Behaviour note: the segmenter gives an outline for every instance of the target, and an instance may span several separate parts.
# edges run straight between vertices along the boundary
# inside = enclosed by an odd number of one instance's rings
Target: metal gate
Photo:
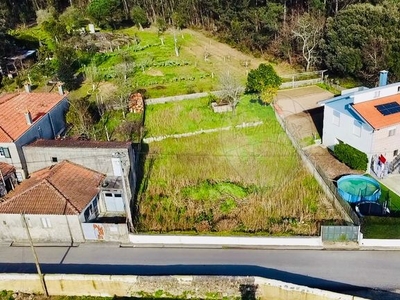
[[[321,231],[322,241],[334,241],[339,242],[352,241],[357,242],[359,238],[360,226],[321,226]]]

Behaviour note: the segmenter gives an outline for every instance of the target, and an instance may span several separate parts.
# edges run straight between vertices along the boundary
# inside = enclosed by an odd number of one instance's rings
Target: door
[[[124,202],[121,193],[105,192],[104,195],[106,207],[107,212],[125,212]]]

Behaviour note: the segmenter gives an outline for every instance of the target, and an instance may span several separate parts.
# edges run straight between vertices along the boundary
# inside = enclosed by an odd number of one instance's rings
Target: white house
[[[6,195],[0,203],[0,241],[28,241],[27,228],[35,242],[83,242],[88,239],[107,240],[122,240],[127,239],[126,215],[124,205],[124,195],[119,178],[107,177],[103,174],[68,161],[64,161],[52,166],[38,171],[31,174],[29,179],[25,180]]]
[[[22,149],[23,146],[37,139],[53,139],[65,130],[65,114],[68,108],[68,102],[65,95],[61,91],[58,93],[33,93],[29,92],[19,93],[15,93],[0,95],[0,162],[11,164],[16,168],[17,181],[21,181],[27,177],[27,169],[24,155]]]
[[[367,155],[370,168],[379,176],[383,176],[390,172],[399,172],[400,163],[400,82],[392,84],[386,85],[387,75],[387,71],[382,71],[380,77],[380,86],[378,87],[369,89],[364,87],[343,91],[342,95],[322,102],[321,103],[324,107],[324,115],[322,143],[331,149],[340,142],[345,143],[359,150]]]

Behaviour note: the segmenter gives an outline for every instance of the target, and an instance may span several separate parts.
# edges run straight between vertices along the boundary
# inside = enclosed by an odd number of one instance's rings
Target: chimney
[[[27,125],[32,125],[32,117],[30,112],[29,111],[28,109],[25,113],[24,113]]]
[[[62,82],[58,82],[57,85],[59,94],[62,95],[64,95],[63,84]]]
[[[27,93],[31,93],[32,88],[31,90],[31,84],[27,82],[24,84],[26,94]]]
[[[385,86],[387,85],[388,75],[388,71],[382,70],[384,71],[380,71],[379,84],[379,86]]]

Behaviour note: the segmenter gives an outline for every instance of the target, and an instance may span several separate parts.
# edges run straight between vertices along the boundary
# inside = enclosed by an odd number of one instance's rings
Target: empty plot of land
[[[275,104],[279,106],[283,116],[285,117],[307,111],[316,108],[320,106],[317,102],[331,98],[335,95],[317,86],[309,86],[311,87],[296,88],[298,89],[283,90],[279,91],[277,97]]]

